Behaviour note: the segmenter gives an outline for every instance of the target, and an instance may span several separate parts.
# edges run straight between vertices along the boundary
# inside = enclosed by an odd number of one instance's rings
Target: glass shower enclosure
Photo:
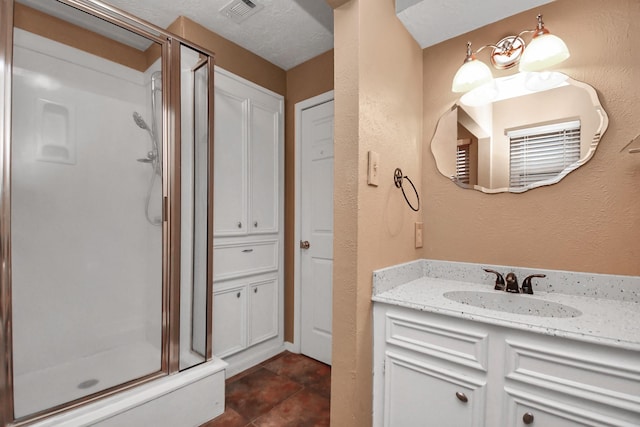
[[[212,179],[213,53],[94,0],[0,0],[2,25],[1,62],[2,139],[0,236],[1,242],[0,319],[3,323],[0,344],[0,426],[39,419],[196,365],[211,359]]]

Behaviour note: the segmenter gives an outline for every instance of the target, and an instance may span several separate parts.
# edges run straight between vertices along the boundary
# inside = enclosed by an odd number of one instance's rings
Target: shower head
[[[133,115],[133,119],[137,126],[141,128],[150,132],[151,132],[151,130],[140,114],[138,112],[134,112]]]
[[[147,131],[150,137],[152,145],[153,150],[155,153],[155,158],[159,157],[159,148],[153,130],[150,128],[142,117],[137,111],[132,114],[133,119],[137,126],[142,129]]]

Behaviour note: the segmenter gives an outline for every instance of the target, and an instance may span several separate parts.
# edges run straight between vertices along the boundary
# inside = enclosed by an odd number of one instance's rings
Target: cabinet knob
[[[258,288],[254,288],[254,293],[257,293],[258,292]]]
[[[466,395],[462,392],[456,392],[456,396],[460,401],[464,403],[468,402],[468,399]]]
[[[254,227],[258,227],[258,223],[256,220],[254,223]]]
[[[238,228],[242,228],[242,222],[239,221],[237,224],[237,226]]]
[[[241,293],[239,291],[236,296],[238,297],[236,298],[240,298],[241,297]]]
[[[523,415],[523,420],[524,424],[528,425],[533,423],[534,419],[534,415],[532,413],[528,412]]]

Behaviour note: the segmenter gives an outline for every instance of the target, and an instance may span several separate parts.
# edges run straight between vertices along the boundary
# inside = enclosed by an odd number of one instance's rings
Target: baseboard
[[[284,345],[285,350],[291,352],[291,353],[300,354],[300,350],[299,345],[289,342],[285,342]]]

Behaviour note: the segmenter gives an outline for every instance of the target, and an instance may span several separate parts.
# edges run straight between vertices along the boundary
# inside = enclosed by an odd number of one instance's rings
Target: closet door
[[[248,229],[247,222],[247,122],[248,102],[247,98],[236,95],[225,89],[225,83],[224,79],[216,77],[215,102],[215,117],[214,178],[215,182],[214,201],[215,210],[214,221],[214,236],[229,236],[246,234]]]
[[[278,233],[278,203],[279,199],[278,152],[280,118],[279,111],[279,104],[277,99],[273,99],[273,105],[268,105],[264,103],[251,102],[250,109],[250,128],[249,132],[250,138],[249,146],[250,154],[250,215],[249,233]]]
[[[248,300],[249,306],[249,335],[248,344],[253,345],[278,335],[278,288],[276,279],[267,279],[263,281],[250,284]]]
[[[246,285],[242,285],[225,290],[214,292],[213,321],[213,353],[218,357],[224,357],[242,350],[247,347],[246,304]]]

